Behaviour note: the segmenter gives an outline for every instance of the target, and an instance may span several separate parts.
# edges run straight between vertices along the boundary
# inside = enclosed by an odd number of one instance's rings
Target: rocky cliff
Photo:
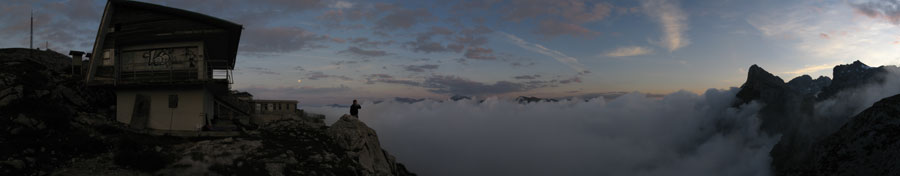
[[[115,95],[108,89],[83,87],[80,77],[64,74],[70,58],[52,51],[40,51],[24,49],[0,49],[0,175],[45,175],[49,174],[66,175],[414,175],[381,148],[374,131],[363,123],[354,119],[341,120],[329,127],[322,122],[323,116],[299,112],[298,118],[281,120],[262,125],[255,131],[248,131],[238,136],[223,138],[204,137],[200,138],[188,138],[147,135],[115,121],[114,114]]]

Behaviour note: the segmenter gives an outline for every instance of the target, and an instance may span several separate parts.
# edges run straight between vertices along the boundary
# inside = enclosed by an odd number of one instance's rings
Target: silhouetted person
[[[357,102],[357,100],[353,100],[353,104],[350,107],[350,114],[353,116],[358,118],[358,110],[362,108],[361,107]]]

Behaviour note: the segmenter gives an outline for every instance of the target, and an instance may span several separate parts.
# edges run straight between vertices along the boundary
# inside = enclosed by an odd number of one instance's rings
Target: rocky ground
[[[352,116],[345,116],[329,127],[322,122],[323,116],[301,113],[299,118],[281,120],[262,125],[258,130],[247,132],[239,136],[221,138],[203,137],[189,138],[147,135],[114,121],[114,95],[111,90],[83,86],[80,77],[67,75],[69,57],[52,51],[36,51],[24,49],[0,49],[0,175],[414,175],[381,148],[375,131]]]

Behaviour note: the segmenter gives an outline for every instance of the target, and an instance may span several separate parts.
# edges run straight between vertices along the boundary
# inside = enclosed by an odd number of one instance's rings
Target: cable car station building
[[[116,93],[116,119],[135,128],[170,131],[200,131],[218,128],[216,121],[230,121],[240,118],[250,118],[251,107],[248,102],[239,100],[231,94],[230,85],[232,81],[231,72],[235,67],[235,60],[242,29],[241,25],[213,17],[189,11],[141,2],[120,0],[110,0],[106,4],[94,45],[86,76],[86,85],[94,87],[112,87]]]

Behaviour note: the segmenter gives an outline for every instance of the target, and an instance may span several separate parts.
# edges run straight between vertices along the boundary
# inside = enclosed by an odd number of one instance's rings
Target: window
[[[178,106],[178,96],[176,95],[169,95],[169,108],[177,108]]]
[[[114,65],[115,57],[114,59],[115,50],[113,49],[106,49],[105,51],[104,49],[102,56],[103,56],[102,63],[103,66],[112,66]]]
[[[228,73],[229,70],[221,69],[214,69],[213,72],[212,78],[215,79],[228,79],[229,74]]]

